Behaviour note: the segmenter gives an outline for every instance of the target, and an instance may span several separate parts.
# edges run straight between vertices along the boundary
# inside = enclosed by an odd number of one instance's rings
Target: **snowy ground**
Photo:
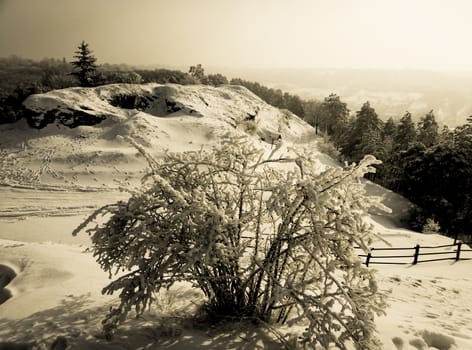
[[[282,135],[283,148],[295,144],[316,148],[313,131],[295,117],[266,105],[246,90],[228,87],[220,88],[171,86],[164,89],[155,85],[148,85],[139,93],[162,94],[180,103],[182,110],[164,115],[161,107],[154,105],[143,111],[121,109],[107,105],[105,100],[96,98],[130,90],[122,86],[85,91],[79,89],[65,90],[47,98],[54,106],[74,103],[94,111],[105,111],[114,117],[96,126],[71,129],[53,124],[39,131],[30,129],[23,123],[0,126],[0,276],[0,300],[8,294],[13,296],[0,305],[0,349],[8,349],[6,342],[24,343],[37,342],[39,348],[47,349],[57,336],[65,336],[73,349],[281,349],[276,333],[244,323],[211,327],[199,324],[192,316],[202,297],[200,293],[182,284],[161,295],[158,304],[142,318],[128,320],[111,343],[100,337],[100,321],[114,298],[99,293],[109,278],[100,269],[87,249],[89,240],[85,233],[73,238],[71,232],[94,208],[127,197],[119,188],[136,186],[147,164],[132,147],[116,135],[133,136],[157,156],[166,148],[177,151],[196,149],[215,142],[225,133],[250,133],[256,143],[269,149],[274,146],[270,137]],[[376,265],[380,287],[389,295],[390,306],[386,315],[377,319],[379,334],[386,350],[472,349],[472,303],[469,292],[472,281],[472,261],[445,261],[403,266]],[[394,210],[392,214],[374,214],[370,219],[378,232],[395,247],[450,244],[451,240],[443,236],[419,234],[399,227],[399,220],[408,204],[403,198],[376,185],[366,184],[367,192],[384,197],[384,203]],[[332,166],[334,161],[320,154],[320,167]],[[39,109],[46,106],[39,97],[29,103]],[[6,279],[8,269],[12,269],[17,277]],[[245,119],[256,111],[257,115],[254,123]]]

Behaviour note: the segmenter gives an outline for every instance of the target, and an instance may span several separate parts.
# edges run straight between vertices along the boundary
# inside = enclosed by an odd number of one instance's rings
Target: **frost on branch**
[[[271,323],[300,323],[307,328],[301,339],[310,346],[346,348],[346,343],[355,344],[356,349],[377,349],[381,347],[375,335],[374,316],[384,311],[384,297],[378,290],[372,271],[362,266],[354,246],[367,250],[375,235],[361,218],[374,201],[365,196],[359,180],[377,161],[371,157],[348,169],[332,169],[320,174],[314,166],[314,156],[308,152],[283,159],[267,156],[244,138],[228,138],[209,151],[167,153],[162,160],[149,159],[151,169],[139,191],[134,192],[129,200],[104,207],[77,229],[82,230],[102,214],[108,219],[88,230],[92,240],[94,255],[101,266],[114,280],[102,290],[108,294],[119,292],[120,304],[113,308],[104,320],[105,331],[111,333],[132,309],[139,315],[152,303],[155,294],[178,281],[189,281],[207,296],[207,310],[212,317],[252,318]]]

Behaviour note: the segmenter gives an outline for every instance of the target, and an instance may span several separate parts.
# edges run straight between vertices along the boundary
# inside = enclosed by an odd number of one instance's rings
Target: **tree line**
[[[368,174],[368,178],[381,185],[401,194],[414,203],[408,222],[416,231],[439,231],[450,236],[461,237],[470,241],[472,234],[472,115],[465,124],[452,130],[445,126],[440,128],[433,111],[428,112],[415,123],[411,114],[407,112],[397,121],[391,118],[384,122],[368,101],[353,115],[337,95],[332,94],[321,101],[311,101],[307,106],[306,120],[316,128],[328,136],[340,154],[340,161],[357,162],[367,154],[373,155],[383,163],[376,166],[377,170],[376,174]]]

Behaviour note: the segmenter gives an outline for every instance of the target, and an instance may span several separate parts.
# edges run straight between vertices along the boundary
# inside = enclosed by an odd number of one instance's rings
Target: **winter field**
[[[146,168],[146,160],[122,137],[129,136],[158,158],[166,148],[172,151],[196,150],[219,142],[226,135],[249,135],[257,146],[283,155],[292,147],[317,149],[320,170],[339,165],[318,149],[320,143],[311,127],[292,114],[269,106],[246,89],[233,86],[219,87],[165,85],[149,84],[145,85],[112,85],[88,89],[72,88],[31,96],[24,104],[38,114],[38,120],[47,113],[80,111],[91,117],[107,117],[99,125],[68,128],[69,120],[56,121],[39,130],[29,128],[24,121],[0,126],[0,349],[28,349],[27,344],[34,342],[37,349],[48,349],[58,336],[65,336],[71,349],[284,349],[291,345],[291,328],[268,329],[243,322],[211,326],[201,323],[192,315],[204,298],[199,291],[183,283],[158,296],[158,302],[142,317],[126,321],[111,342],[101,338],[101,320],[116,297],[100,294],[109,279],[92,257],[89,237],[83,232],[74,238],[71,233],[96,208],[128,197],[126,190],[138,186]],[[472,282],[472,260],[455,261],[450,260],[409,265],[370,265],[378,270],[377,277],[382,290],[389,294],[387,314],[375,320],[385,350],[472,349],[472,302],[469,293]],[[366,218],[380,235],[394,247],[451,245],[452,239],[435,234],[422,234],[401,228],[400,220],[409,205],[405,199],[376,185],[365,183],[368,195],[383,197],[382,202],[392,210],[390,214],[373,212]],[[445,247],[451,251],[450,258],[455,256],[454,247]],[[462,257],[472,257],[472,252],[463,252]],[[385,247],[386,243],[378,242],[373,247]],[[13,348],[12,343],[25,345]],[[139,96],[130,100],[127,96]]]

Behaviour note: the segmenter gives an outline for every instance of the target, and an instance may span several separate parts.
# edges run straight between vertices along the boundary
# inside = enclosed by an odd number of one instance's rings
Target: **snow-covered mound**
[[[284,147],[314,139],[313,129],[301,119],[289,112],[272,107],[245,88],[238,86],[223,86],[218,88],[200,85],[191,86],[148,84],[114,84],[91,88],[69,88],[30,96],[24,103],[28,124],[23,120],[14,124],[0,125],[0,167],[0,184],[28,186],[35,188],[55,185],[91,189],[117,187],[116,183],[140,178],[136,174],[145,168],[146,162],[129,142],[118,136],[128,136],[147,149],[150,154],[159,156],[166,149],[173,151],[197,150],[217,142],[225,135],[248,135],[258,145],[265,148]]]
[[[189,138],[198,136],[199,131],[195,124],[206,124],[214,128],[216,133],[237,129],[256,134],[264,141],[271,143],[279,138],[294,140],[312,131],[310,127],[300,119],[288,111],[282,111],[267,104],[245,88],[240,86],[223,86],[218,88],[198,85],[187,86],[177,85],[161,85],[152,83],[150,84],[116,84],[90,88],[68,88],[30,96],[24,103],[30,124],[37,128],[43,128],[50,124],[60,124],[73,128],[83,125],[96,125],[108,121],[105,125],[114,127],[116,132],[128,133],[142,138],[151,144],[153,136],[151,132],[160,129],[165,132],[167,128],[176,126],[170,121],[179,118],[180,125],[186,119],[184,123],[191,129],[187,136]]]
[[[0,125],[0,168],[0,184],[32,189],[58,189],[94,190],[119,186],[139,179],[146,166],[146,162],[133,146],[121,136],[128,136],[147,149],[149,153],[158,156],[166,149],[173,151],[197,150],[218,142],[225,135],[248,135],[258,146],[270,149],[283,144],[283,148],[315,139],[313,129],[301,119],[289,112],[272,107],[245,88],[238,86],[223,86],[218,88],[200,85],[191,86],[148,84],[114,84],[91,88],[69,88],[30,96],[24,103],[28,123],[22,120],[14,124]],[[61,214],[60,209],[47,207],[54,212]],[[37,210],[28,206],[25,211]],[[76,207],[71,203],[66,207]]]

